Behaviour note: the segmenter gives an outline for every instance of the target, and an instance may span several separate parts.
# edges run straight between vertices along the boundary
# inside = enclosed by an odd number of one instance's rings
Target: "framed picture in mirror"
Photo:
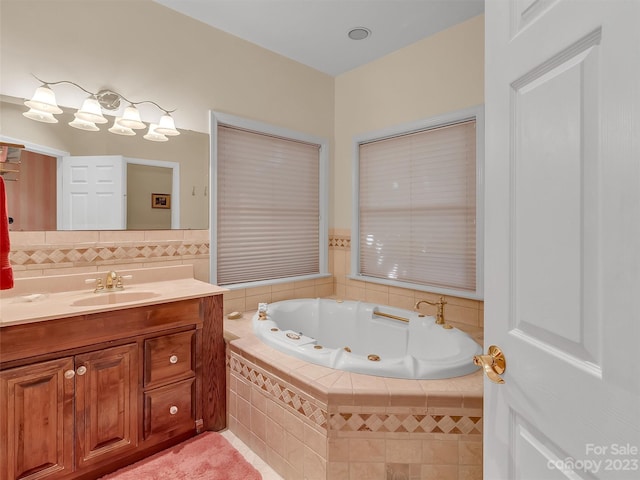
[[[171,209],[171,194],[151,193],[151,204],[152,208]]]

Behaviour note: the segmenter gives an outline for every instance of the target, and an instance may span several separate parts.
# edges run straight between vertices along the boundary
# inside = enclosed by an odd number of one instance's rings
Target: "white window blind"
[[[474,292],[476,286],[476,121],[471,120],[362,144],[359,148],[359,274],[421,285]]]
[[[320,173],[319,146],[219,124],[217,133],[218,199],[217,234],[217,284],[224,285],[284,278],[320,273],[319,248],[319,177]]]

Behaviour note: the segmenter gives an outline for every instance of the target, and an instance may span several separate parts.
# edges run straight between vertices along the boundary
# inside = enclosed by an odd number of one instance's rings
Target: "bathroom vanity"
[[[93,479],[175,444],[204,430],[222,430],[226,423],[225,368],[222,314],[222,289],[190,278],[180,278],[187,271],[180,267],[158,276],[162,281],[136,283],[117,292],[94,292],[86,288],[61,292],[32,293],[2,298],[0,340],[0,479]],[[134,276],[157,275],[140,270]]]

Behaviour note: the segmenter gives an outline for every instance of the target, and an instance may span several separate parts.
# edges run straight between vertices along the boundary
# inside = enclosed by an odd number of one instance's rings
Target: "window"
[[[313,278],[327,274],[326,180],[327,150],[325,142],[321,139],[218,113],[212,113],[212,188],[215,193],[212,197],[212,281],[219,285],[241,287]]]
[[[481,299],[482,285],[482,237],[480,176],[482,127],[481,110],[475,109],[442,117],[381,134],[356,139],[355,177],[358,185],[353,232],[355,250],[352,254],[352,269],[357,278],[410,288]]]

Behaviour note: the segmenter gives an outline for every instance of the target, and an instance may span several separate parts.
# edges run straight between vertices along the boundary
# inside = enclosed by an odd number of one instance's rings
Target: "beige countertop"
[[[124,288],[111,291],[102,290],[94,294],[94,285],[86,284],[86,280],[100,278],[104,280],[107,270],[91,273],[17,279],[13,289],[0,292],[0,327],[96,313],[196,298],[224,293],[227,289],[194,279],[192,266],[188,265],[179,266],[117,271],[118,275],[126,276],[131,275],[130,279],[123,280]]]

